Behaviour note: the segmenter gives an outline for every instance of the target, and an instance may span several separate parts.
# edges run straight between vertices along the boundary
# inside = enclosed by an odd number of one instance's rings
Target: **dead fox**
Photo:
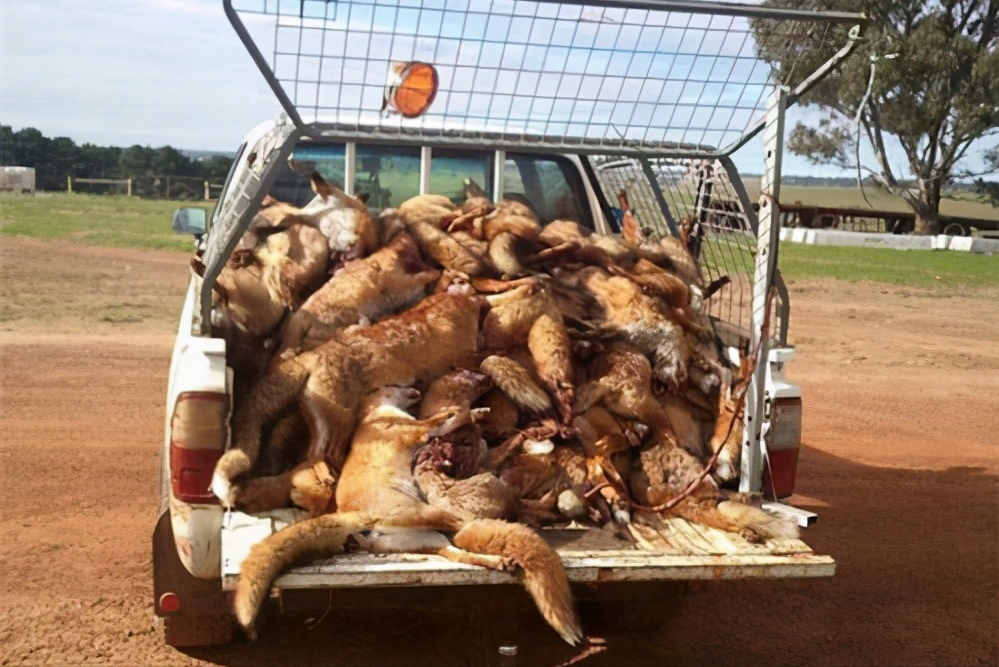
[[[323,247],[323,237],[319,232],[305,225],[295,224],[287,229],[271,234],[251,250],[234,252],[220,272],[213,286],[220,308],[235,326],[252,337],[263,337],[270,333],[288,310],[297,308],[306,295],[324,278],[327,265]],[[203,279],[206,269],[200,257],[194,257],[191,262],[192,269]]]
[[[366,256],[378,248],[380,235],[378,224],[361,199],[347,195],[340,189],[326,182],[318,172],[313,172],[310,181],[316,197],[299,211],[302,220],[318,229],[327,239],[331,262],[333,266]]]
[[[419,399],[419,392],[403,387],[385,387],[365,397],[362,415],[337,487],[337,513],[299,522],[273,534],[252,548],[242,567],[234,602],[237,619],[249,636],[255,637],[255,621],[261,605],[277,575],[290,564],[303,558],[343,553],[348,535],[355,534],[361,545],[374,552],[432,553],[463,563],[500,570],[516,571],[544,617],[569,644],[581,642],[582,634],[561,560],[551,547],[527,527],[498,520],[465,520],[424,503],[415,489],[409,468],[415,448],[434,434],[445,434],[461,424],[465,416],[453,409],[425,420],[417,420],[405,410]],[[438,530],[457,531],[450,542]]]
[[[599,267],[587,267],[578,272],[579,282],[596,298],[603,310],[601,325],[607,330],[619,333],[630,343],[652,357],[654,376],[674,391],[679,391],[688,378],[690,355],[690,344],[682,327],[669,318],[657,301],[644,293],[637,284],[626,278],[610,275]]]
[[[427,286],[439,278],[440,272],[423,265],[416,243],[407,232],[396,235],[389,244],[366,257],[343,266],[290,317],[281,332],[281,340],[275,353],[277,358],[285,358],[316,347],[330,339],[336,332],[350,325],[370,323],[401,308],[408,306],[424,295]]]
[[[234,418],[233,447],[220,458],[213,477],[212,490],[225,506],[232,506],[240,491],[233,481],[252,470],[259,456],[263,430],[297,401],[310,431],[307,460],[313,462],[326,460],[334,473],[338,473],[343,463],[361,397],[371,388],[395,384],[409,384],[434,378],[477,355],[481,297],[466,293],[444,293],[429,296],[407,311],[366,327],[354,327],[315,349],[278,362],[259,380]]]

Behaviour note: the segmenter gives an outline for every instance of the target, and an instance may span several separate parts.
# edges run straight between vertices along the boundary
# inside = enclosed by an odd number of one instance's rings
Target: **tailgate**
[[[835,563],[831,557],[816,554],[799,539],[774,539],[762,545],[748,543],[739,536],[677,518],[653,520],[632,524],[637,545],[632,546],[601,529],[547,528],[540,532],[559,552],[571,581],[584,582],[824,577],[834,575]],[[291,569],[276,580],[275,587],[284,589],[394,586],[441,586],[515,583],[510,575],[452,562],[438,556],[400,554],[376,555],[361,552],[344,554]],[[233,511],[222,529],[222,573],[224,590],[234,590],[243,560],[252,546],[273,532],[306,515],[303,511],[288,509],[253,515]]]

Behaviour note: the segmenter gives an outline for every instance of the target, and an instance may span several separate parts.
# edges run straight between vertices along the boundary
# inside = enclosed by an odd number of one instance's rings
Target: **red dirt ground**
[[[805,390],[804,445],[794,504],[819,512],[821,521],[804,535],[817,552],[830,554],[839,562],[835,577],[820,580],[718,582],[686,597],[681,614],[663,634],[620,633],[607,636],[609,650],[582,663],[590,665],[996,665],[999,592],[997,521],[999,510],[999,314],[996,292],[958,297],[872,284],[801,282],[792,285],[791,337],[800,354],[787,371]],[[498,663],[496,644],[512,619],[468,625],[466,607],[453,615],[428,617],[418,611],[332,613],[313,631],[296,616],[272,623],[259,642],[181,652],[161,645],[152,626],[150,536],[157,514],[157,478],[167,372],[176,318],[187,282],[187,258],[183,254],[95,248],[63,243],[4,238],[0,248],[0,528],[0,664],[203,665],[454,665]],[[519,665],[552,665],[573,655],[538,618],[536,626],[520,639]]]

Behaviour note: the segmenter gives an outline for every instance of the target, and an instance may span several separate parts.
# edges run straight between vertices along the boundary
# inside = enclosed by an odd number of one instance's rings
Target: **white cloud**
[[[6,63],[0,85],[0,121],[18,128],[32,126],[49,135],[67,135],[77,141],[113,145],[148,144],[200,149],[233,150],[249,128],[280,109],[223,14],[221,3],[190,0],[144,0],[139,4],[121,0],[102,4],[55,0],[44,3],[19,3],[17,11],[3,10],[0,58]]]

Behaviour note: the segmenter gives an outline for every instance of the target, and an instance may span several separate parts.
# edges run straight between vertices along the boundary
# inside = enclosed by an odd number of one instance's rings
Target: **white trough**
[[[816,245],[893,248],[903,250],[950,250],[980,254],[990,254],[999,253],[999,239],[942,235],[930,236],[900,235],[830,230],[820,230],[797,228],[784,228],[779,231],[781,241]]]

